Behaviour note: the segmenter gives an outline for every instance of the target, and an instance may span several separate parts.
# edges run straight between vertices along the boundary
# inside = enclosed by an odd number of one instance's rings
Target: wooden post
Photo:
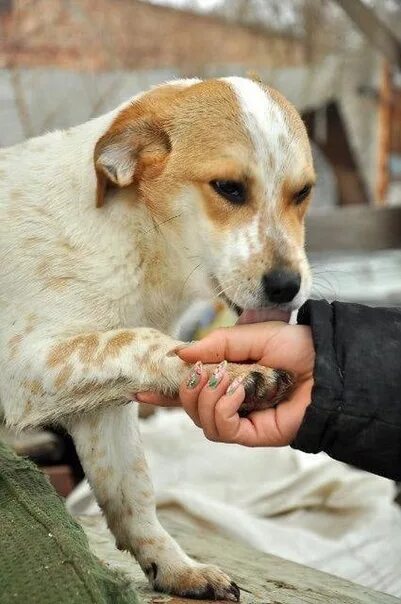
[[[310,137],[319,147],[323,152],[330,163],[337,180],[338,202],[341,206],[357,204],[366,204],[369,198],[349,141],[348,135],[342,115],[336,102],[332,102],[325,107],[326,119],[326,133],[325,140],[319,139],[317,126],[315,117],[317,112],[303,114],[303,118],[307,127]]]
[[[395,34],[391,30],[377,15],[374,9],[368,6],[361,0],[334,0],[334,2],[342,8],[376,49],[383,54],[391,64],[401,68],[401,42]]]
[[[378,117],[378,142],[377,147],[378,151],[377,158],[377,173],[376,198],[376,205],[382,206],[386,204],[389,185],[389,159],[390,151],[391,129],[392,97],[392,76],[390,67],[388,61],[383,62],[380,86]]]

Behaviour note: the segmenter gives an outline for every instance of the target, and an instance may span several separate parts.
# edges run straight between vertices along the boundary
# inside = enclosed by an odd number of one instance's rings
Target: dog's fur
[[[179,343],[166,334],[173,334],[175,320],[191,301],[209,290],[223,295],[242,308],[261,306],[260,278],[263,273],[280,263],[301,273],[303,286],[289,307],[298,307],[309,291],[309,270],[304,251],[303,219],[308,202],[293,204],[293,194],[315,180],[308,138],[296,110],[278,93],[246,78],[229,78],[206,81],[193,80],[175,81],[139,95],[112,112],[70,130],[54,132],[0,152],[0,399],[7,423],[18,428],[58,422],[72,433],[81,461],[119,547],[132,551],[155,588],[180,595],[237,600],[240,591],[221,570],[192,561],[157,522],[152,491],[138,431],[136,403],[127,403],[134,392],[152,390],[174,395],[188,368],[176,356],[168,353]],[[247,183],[248,197],[246,204],[236,207],[220,197],[209,184],[213,179],[240,180]],[[279,385],[280,373],[261,369],[266,391]],[[250,374],[252,368],[232,366],[229,372]]]

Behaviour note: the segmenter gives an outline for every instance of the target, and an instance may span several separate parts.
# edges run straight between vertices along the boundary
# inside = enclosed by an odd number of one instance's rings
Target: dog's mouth
[[[247,309],[243,309],[232,301],[224,292],[221,296],[227,304],[238,316],[237,324],[246,324],[259,323],[269,321],[278,321],[289,322],[291,315],[291,311],[282,309],[278,307],[268,307]]]
[[[288,323],[290,320],[291,315],[291,311],[283,310],[279,308],[275,307],[265,308],[248,309],[242,312],[238,319],[237,324],[244,324],[259,323],[269,321],[282,321]]]

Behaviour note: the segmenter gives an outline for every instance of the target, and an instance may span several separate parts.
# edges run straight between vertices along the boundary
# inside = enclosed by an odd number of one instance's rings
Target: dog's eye
[[[240,205],[245,203],[246,199],[246,192],[245,185],[240,182],[228,180],[214,180],[209,183],[215,191],[220,195],[232,203]]]
[[[295,194],[293,199],[294,199],[295,204],[298,205],[302,203],[309,195],[311,191],[312,187],[309,185],[305,185],[302,189]]]

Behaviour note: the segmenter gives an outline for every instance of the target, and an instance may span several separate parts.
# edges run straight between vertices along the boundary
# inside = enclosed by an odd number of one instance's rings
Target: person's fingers
[[[277,447],[289,445],[294,439],[302,423],[307,405],[307,396],[308,386],[303,386],[297,390],[289,399],[279,403],[276,407],[261,411],[255,411],[249,414],[248,419],[252,427],[248,426],[246,431],[239,433],[237,442],[250,446],[266,446]]]
[[[167,397],[157,392],[141,392],[133,395],[133,399],[140,401],[138,402],[149,404],[166,407],[182,406],[182,395],[186,402],[193,400],[196,402],[200,391],[208,379],[207,373],[203,369],[202,362],[197,362],[190,370],[186,378],[180,386],[179,396],[176,398]]]
[[[177,351],[178,356],[183,360],[187,362],[194,362],[197,360],[208,363],[220,362],[225,359],[229,361],[236,362],[247,360],[259,360],[263,355],[270,338],[274,337],[279,331],[288,325],[282,322],[271,322],[262,324],[240,325],[229,328],[224,328],[218,329],[199,341],[185,347],[181,347]]]
[[[255,361],[262,365],[273,368],[287,370],[301,376],[306,376],[312,374],[315,358],[313,339],[310,327],[298,325],[291,325],[281,322],[270,322],[250,325],[241,325],[230,328],[224,328],[216,330],[200,341],[178,349],[176,353],[185,361],[190,362],[199,358],[203,361],[210,363],[226,359],[233,362]]]
[[[244,388],[241,385],[232,395],[228,394],[220,398],[215,409],[215,421],[217,432],[217,438],[219,441],[239,444],[250,447],[261,446],[269,446],[276,443],[278,439],[277,430],[274,415],[275,408],[251,413],[248,417],[240,417],[238,413],[239,408],[245,396]]]
[[[241,419],[238,413],[240,407],[245,398],[245,391],[239,377],[228,387],[225,394],[220,398],[215,407],[214,412],[214,421],[216,428],[218,440],[223,442],[232,443],[236,442],[241,431]]]
[[[179,398],[183,407],[194,423],[199,427],[201,427],[198,413],[198,398],[202,389],[208,381],[208,374],[203,369],[202,363],[198,361],[191,370],[186,380],[181,385],[179,391]]]
[[[229,378],[226,372],[226,363],[224,360],[216,369],[200,393],[198,401],[198,414],[200,423],[205,435],[208,439],[213,441],[218,440],[218,433],[215,421],[215,408],[221,396],[224,395],[229,385]]]
[[[133,398],[141,403],[165,407],[173,407],[180,406],[180,402],[179,399],[173,399],[159,394],[155,392],[142,392],[134,395],[133,394]]]

